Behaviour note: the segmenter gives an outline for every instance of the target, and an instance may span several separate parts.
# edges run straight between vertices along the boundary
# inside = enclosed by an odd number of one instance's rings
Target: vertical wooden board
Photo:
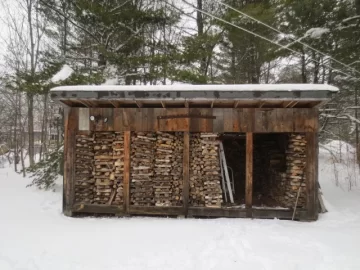
[[[307,143],[306,148],[306,191],[308,218],[310,220],[315,220],[317,217],[317,181],[316,177],[317,173],[316,174],[317,162],[317,155],[318,151],[317,146],[317,133],[306,132],[306,139]]]
[[[254,132],[255,126],[255,109],[251,108],[246,108],[248,109],[243,109],[242,120],[241,128],[243,129],[243,132]]]
[[[239,113],[241,109],[233,109],[232,112],[233,113],[232,118],[233,122],[232,127],[233,125],[233,130],[231,131],[236,132],[240,132],[240,120],[239,122],[240,117]]]
[[[97,108],[91,108],[89,109],[90,115],[90,117],[99,117],[97,116],[101,114],[100,113],[101,109]],[[90,131],[97,131],[98,128],[97,121],[90,121]]]
[[[141,110],[139,111],[141,111],[141,118],[137,120],[141,121],[141,131],[149,131],[148,128],[148,108],[142,108],[137,111]]]
[[[152,122],[153,130],[156,131],[160,131],[161,120],[158,119],[158,117],[162,115],[162,109],[156,108],[155,108],[153,112],[154,112],[153,119],[153,124]]]
[[[76,134],[78,130],[79,111],[78,108],[65,108],[65,130],[64,153],[64,193],[63,210],[65,215],[71,215],[71,210],[74,203],[75,188],[75,156],[76,138]]]
[[[82,131],[89,131],[90,129],[90,121],[89,116],[90,118],[90,112],[89,108],[79,108],[79,130]]]
[[[188,214],[189,201],[190,177],[190,133],[188,132],[184,132],[184,140],[183,161],[183,199],[184,215]]]
[[[146,131],[155,131],[154,126],[154,108],[148,108],[146,114],[146,120],[147,122],[145,126],[146,126]]]
[[[255,112],[255,121],[254,132],[262,133],[267,131],[267,129],[264,125],[265,120],[266,116],[266,112],[263,110],[256,109]]]
[[[213,132],[216,133],[220,133],[224,132],[224,113],[223,109],[213,109],[213,116],[217,118],[213,119]]]
[[[125,131],[124,134],[124,172],[123,179],[124,177],[123,184],[123,191],[124,205],[123,205],[125,214],[128,214],[130,202],[130,174],[131,162],[130,158],[131,154],[131,132],[129,131]]]
[[[119,131],[124,131],[123,114],[123,109],[116,108],[115,110],[114,108],[114,131],[121,132]]]
[[[305,132],[317,132],[318,128],[318,109],[307,109],[308,111],[308,117],[304,120],[305,122]]]
[[[224,118],[223,116],[224,122],[224,128],[223,126],[224,132],[233,132],[233,109],[229,109],[225,108],[227,109],[223,109],[224,113]]]
[[[200,119],[200,131],[203,132],[212,132],[213,128],[213,119],[211,118],[204,118]],[[211,117],[213,116],[213,110],[211,109],[200,109],[200,112],[202,116]]]
[[[193,132],[198,132],[202,131],[200,129],[201,125],[200,127],[201,121],[200,123],[200,118],[196,117],[192,117],[191,119],[190,117],[190,131]],[[193,108],[189,109],[189,114],[192,116],[197,116],[201,115],[201,110],[197,108]]]
[[[294,130],[294,120],[293,109],[276,109],[276,119],[277,125],[275,126],[278,128],[273,131],[277,132],[285,132],[292,133]]]
[[[143,119],[144,115],[143,113],[143,109],[139,108],[137,109],[136,110],[136,117],[134,118],[135,124],[135,129],[133,130],[140,131],[144,131],[143,126]]]
[[[299,133],[306,132],[317,132],[318,126],[318,110],[316,109],[302,108],[297,108],[293,109],[293,128],[294,132],[301,132]]]
[[[102,110],[102,114],[103,128],[101,129],[108,131],[114,131],[114,109],[112,108],[103,108]],[[107,121],[105,122],[104,120],[106,117]]]
[[[277,111],[276,109],[266,110],[266,119],[267,131],[270,132],[280,132],[281,128],[279,124],[280,124],[277,118]]]
[[[161,119],[157,118],[158,128],[159,131],[166,131],[167,127],[167,119]],[[159,113],[158,117],[163,117],[161,116],[166,117],[167,115],[167,110],[165,109],[158,109],[158,113]]]
[[[253,190],[253,133],[247,133],[246,136],[246,177],[245,198],[245,202],[247,210],[252,208]],[[251,217],[252,213],[253,212],[249,211],[247,213],[247,217]]]
[[[137,119],[137,109],[131,108],[124,108],[123,111],[123,117],[124,129],[127,131],[132,131],[136,130],[136,124],[135,120]]]

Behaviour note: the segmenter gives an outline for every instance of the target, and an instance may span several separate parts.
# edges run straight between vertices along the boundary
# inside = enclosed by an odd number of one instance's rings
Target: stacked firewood
[[[93,169],[94,153],[93,148],[94,138],[89,135],[76,135],[76,145],[75,172],[75,201],[85,203],[92,203],[94,199],[94,185],[95,181],[93,175]]]
[[[295,205],[298,192],[301,186],[297,207],[301,207],[305,206],[306,198],[306,190],[305,192],[306,184],[305,174],[306,172],[306,140],[304,135],[296,134],[291,134],[289,138],[288,148],[286,152],[286,173],[279,173],[276,177],[278,183],[277,187],[275,199],[284,207],[293,208]]]
[[[192,134],[190,140],[190,204],[193,206],[221,207],[222,201],[221,178],[219,148],[219,143],[217,139],[218,135],[216,134],[211,134],[204,133],[200,134]]]
[[[131,181],[130,185],[131,189],[131,204],[138,206],[150,206],[155,204],[154,198],[153,181],[152,181],[154,174],[154,163],[156,138],[156,134],[148,132],[133,132],[131,138]]]
[[[183,133],[177,131],[174,135],[174,150],[173,155],[171,175],[172,177],[172,205],[174,206],[178,206],[182,205],[183,185],[183,161],[184,141],[184,137]]]
[[[153,182],[154,184],[155,206],[175,206],[181,204],[182,186],[182,166],[183,144],[183,136],[176,133],[170,134],[172,133],[157,132],[156,142],[155,163]]]
[[[113,152],[114,132],[96,132],[94,139],[95,163],[94,171],[95,185],[95,198],[94,200],[95,204],[110,204],[113,199],[115,195],[115,190],[113,189],[115,177],[114,169],[113,156]]]
[[[174,136],[168,133],[158,132],[157,134],[155,158],[155,165],[154,172],[155,172],[153,180],[154,185],[155,205],[158,206],[171,206],[172,188],[172,176],[171,176],[173,164],[172,164],[174,157]]]
[[[286,170],[288,186],[287,184],[286,189],[284,200],[284,203],[289,207],[294,207],[299,188],[301,188],[298,202],[297,206],[301,207],[305,206],[306,200],[306,181],[305,177],[306,169],[306,140],[305,135],[297,134],[290,135],[288,148],[287,155],[287,172]]]
[[[113,151],[114,173],[114,178],[115,176],[113,188],[116,190],[115,195],[116,193],[114,200],[112,204],[116,205],[120,205],[123,204],[123,184],[124,162],[124,133],[120,132],[116,132],[115,137],[113,143]]]

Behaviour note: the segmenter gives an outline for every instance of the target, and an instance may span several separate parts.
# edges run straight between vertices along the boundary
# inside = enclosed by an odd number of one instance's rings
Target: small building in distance
[[[51,98],[65,106],[65,164],[63,208],[65,215],[71,216],[77,213],[91,213],[114,214],[119,216],[142,215],[204,217],[234,217],[291,219],[294,215],[297,220],[316,220],[318,216],[318,108],[327,102],[339,89],[329,85],[297,84],[277,84],[267,85],[191,85],[121,86],[74,86],[58,87],[51,90]]]

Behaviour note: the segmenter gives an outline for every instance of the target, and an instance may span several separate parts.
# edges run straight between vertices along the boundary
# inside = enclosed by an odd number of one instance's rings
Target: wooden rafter
[[[265,101],[261,101],[259,107],[260,108],[262,108],[265,104],[266,102]]]
[[[290,107],[290,108],[294,108],[299,102],[300,101],[294,101],[294,102]]]
[[[77,101],[83,105],[88,108],[92,107],[92,106],[88,104],[89,103],[83,100],[79,100]]]
[[[140,102],[136,100],[135,101],[135,102],[138,107],[138,108],[142,108],[143,106],[144,105]]]
[[[114,101],[110,101],[110,102],[114,107],[115,108],[119,108],[120,106],[118,102]]]

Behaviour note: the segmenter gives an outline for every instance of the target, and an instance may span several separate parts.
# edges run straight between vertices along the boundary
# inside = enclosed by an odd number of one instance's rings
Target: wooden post
[[[183,161],[183,200],[184,214],[186,217],[188,213],[189,199],[189,190],[190,186],[189,181],[190,181],[189,176],[190,175],[189,171],[190,161],[190,133],[188,132],[184,132],[184,140]]]
[[[251,218],[252,216],[252,207],[253,187],[253,133],[246,133],[246,180],[245,197],[245,201],[247,212],[247,217]]]
[[[78,127],[78,108],[70,108],[68,107],[64,109],[64,144],[64,167],[63,190],[63,211],[64,215],[68,216],[72,216],[72,209],[74,202],[74,198],[75,192],[74,188],[75,184],[75,160],[76,134]]]
[[[130,161],[131,149],[131,132],[129,131],[125,131],[124,134],[124,180],[123,184],[124,210],[125,214],[129,214],[130,196],[130,167],[131,159]]]
[[[318,150],[317,133],[313,132],[309,132],[305,134],[307,143],[306,148],[306,191],[308,218],[310,220],[316,220],[318,216],[318,212],[317,207],[318,204],[317,199],[317,183],[318,179],[317,178]]]

